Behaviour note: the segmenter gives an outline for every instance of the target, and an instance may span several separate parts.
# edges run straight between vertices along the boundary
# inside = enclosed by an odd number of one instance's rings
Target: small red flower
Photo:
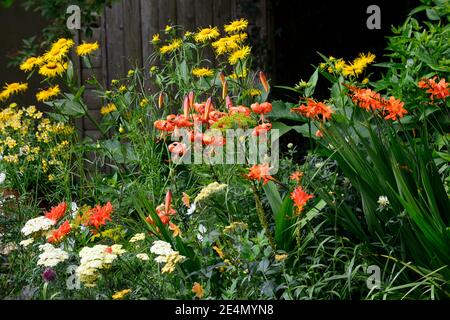
[[[437,77],[435,77],[431,79],[425,79],[421,80],[418,84],[419,88],[425,89],[429,89],[426,92],[431,94],[429,98],[433,100],[435,98],[440,99],[444,99],[450,95],[450,93],[448,87],[448,83],[446,83],[445,79],[440,79],[440,80],[437,84],[436,81]]]
[[[60,241],[71,231],[71,227],[69,221],[65,221],[58,229],[52,231],[50,236],[47,241],[50,243],[56,243]]]
[[[294,204],[297,208],[298,212],[302,212],[303,208],[311,198],[315,197],[314,196],[305,192],[302,188],[303,187],[297,187],[291,194],[291,198],[294,202]]]
[[[386,120],[390,119],[395,121],[399,119],[397,118],[402,118],[404,115],[408,113],[406,109],[403,108],[404,105],[405,104],[398,99],[395,99],[395,97],[391,96],[389,100],[386,103],[385,108],[385,112],[389,113],[385,116]]]
[[[108,203],[102,207],[102,206],[98,205],[94,208],[88,211],[89,220],[88,221],[88,225],[92,226],[98,229],[100,227],[106,224],[107,221],[111,221],[111,217],[110,216],[113,211],[113,208],[110,202],[106,202]]]
[[[249,174],[245,176],[250,180],[260,181],[263,180],[263,185],[265,185],[268,181],[273,180],[273,178],[269,173],[270,169],[268,164],[266,163],[264,164],[256,164],[251,167],[250,170]]]
[[[64,201],[57,206],[53,207],[50,211],[45,214],[45,217],[56,222],[57,221],[61,219],[64,215],[66,211],[67,207],[67,205]]]

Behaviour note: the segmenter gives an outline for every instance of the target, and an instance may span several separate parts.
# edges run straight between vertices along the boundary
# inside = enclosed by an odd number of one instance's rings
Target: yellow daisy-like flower
[[[43,90],[37,93],[36,96],[37,101],[43,102],[47,101],[56,96],[60,94],[60,90],[59,85],[55,85],[55,86],[48,88],[47,90]]]
[[[99,46],[98,42],[93,42],[95,43],[84,43],[78,46],[76,50],[77,54],[80,56],[84,56],[88,55],[97,50],[98,50]]]
[[[68,65],[67,63],[57,62],[55,62],[51,61],[41,66],[39,70],[39,74],[46,77],[51,78],[61,75],[67,70]]]
[[[153,44],[156,44],[160,42],[160,35],[158,34],[154,34],[151,41]]]
[[[207,27],[209,28],[205,28],[199,29],[199,31],[195,34],[194,38],[196,42],[200,43],[204,43],[208,41],[213,40],[220,36],[220,35],[219,31],[217,27]]]
[[[235,65],[239,60],[243,60],[247,58],[249,55],[251,51],[251,48],[248,46],[244,46],[239,49],[231,53],[228,59],[228,60],[231,65]]]
[[[60,38],[59,40],[54,43],[52,47],[59,48],[65,48],[69,49],[74,45],[74,41],[71,39],[64,38]]]
[[[160,48],[160,52],[161,54],[165,54],[170,53],[181,47],[182,43],[182,40],[180,39],[174,39],[173,41],[168,44],[163,46]]]
[[[214,73],[211,69],[203,67],[201,68],[195,68],[192,70],[192,74],[195,76],[200,78],[213,76],[214,74]]]
[[[132,291],[131,289],[127,289],[123,290],[116,292],[115,293],[112,297],[114,300],[120,300],[122,299]]]
[[[166,25],[165,30],[164,29],[165,33],[170,33],[168,32],[172,31],[173,27],[170,25]]]
[[[247,34],[246,33],[242,33],[240,34],[232,35],[230,36],[221,38],[216,41],[212,43],[212,46],[215,50],[217,55],[220,55],[234,51],[238,49],[241,42],[242,43],[247,38]]]
[[[41,57],[31,57],[26,60],[20,65],[20,70],[27,72],[31,71],[34,67],[39,66],[44,62],[44,59]]]
[[[17,83],[5,84],[4,89],[0,94],[0,101],[7,100],[11,95],[26,91],[28,88],[28,84],[26,83],[19,83],[15,82]]]
[[[226,32],[230,34],[234,33],[241,32],[247,29],[248,25],[248,21],[247,20],[242,18],[242,19],[237,20],[233,21],[229,24],[224,26],[225,33]]]
[[[116,105],[112,103],[111,103],[104,106],[100,109],[100,113],[103,115],[106,115],[111,113],[112,112],[116,111],[117,109]]]
[[[62,38],[57,41],[53,43],[51,49],[44,54],[43,59],[47,62],[53,62],[60,61],[66,56],[69,51],[69,50],[74,44],[73,40],[64,38]]]

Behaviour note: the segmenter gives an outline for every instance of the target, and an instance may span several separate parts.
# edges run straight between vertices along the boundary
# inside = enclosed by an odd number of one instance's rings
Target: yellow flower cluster
[[[375,55],[369,52],[368,54],[361,53],[360,55],[351,62],[346,62],[343,58],[337,59],[333,57],[329,57],[327,63],[323,63],[319,66],[323,69],[327,68],[328,73],[343,74],[346,78],[351,76],[356,77],[362,74],[367,66],[371,64],[375,61]]]
[[[213,76],[214,74],[213,70],[210,69],[205,67],[201,67],[203,68],[195,68],[192,70],[192,74],[195,76],[200,78]]]
[[[110,114],[112,112],[116,111],[117,109],[116,105],[112,103],[109,103],[101,108],[100,111],[101,114],[104,115]]]
[[[171,42],[165,45],[160,48],[160,53],[162,54],[166,54],[174,52],[176,49],[180,48],[182,44],[182,40],[180,39],[173,39]]]
[[[3,89],[4,90],[0,92],[0,101],[2,101],[6,100],[11,96],[15,94],[23,92],[27,90],[28,88],[28,84],[26,83],[15,83],[5,84]]]
[[[188,41],[192,37],[195,42],[202,45],[211,44],[211,45],[217,56],[228,54],[228,61],[231,65],[235,65],[241,60],[245,60],[249,55],[251,51],[250,46],[243,44],[248,37],[246,30],[248,27],[248,21],[244,19],[238,19],[224,26],[225,36],[221,37],[220,31],[218,27],[210,27],[200,28],[196,33],[186,32],[185,35],[185,40]],[[164,55],[174,52],[176,49],[180,48],[183,43],[181,39],[176,38],[165,42],[167,43],[159,48],[159,52]],[[159,34],[155,34],[151,41],[155,46],[161,42]],[[169,34],[173,27],[169,25],[165,33]],[[193,74],[199,77],[204,77],[205,75],[196,72],[200,75]]]

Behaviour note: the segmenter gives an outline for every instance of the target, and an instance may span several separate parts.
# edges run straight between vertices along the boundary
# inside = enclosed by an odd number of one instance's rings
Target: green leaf
[[[318,78],[318,70],[317,68],[311,77],[308,82],[308,87],[306,87],[305,91],[305,95],[306,97],[310,97],[314,94],[315,88],[317,84]]]

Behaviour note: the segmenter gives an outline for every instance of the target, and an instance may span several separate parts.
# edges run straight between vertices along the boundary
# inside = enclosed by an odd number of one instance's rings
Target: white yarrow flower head
[[[1,172],[0,175],[0,184],[3,184],[5,182],[6,178],[6,174],[3,172]]]
[[[144,253],[139,253],[141,254],[137,254],[136,257],[141,260],[143,261],[147,261],[149,260],[149,256],[148,255]]]
[[[384,208],[388,206],[389,206],[390,203],[387,197],[388,196],[381,195],[383,196],[379,196],[377,203],[378,203],[380,207]]]
[[[39,246],[39,248],[42,252],[39,256],[39,261],[38,259],[37,265],[41,265],[47,267],[54,267],[61,262],[62,262],[68,259],[69,257],[68,253],[61,249],[57,248],[56,248],[52,245],[47,243],[47,244]]]
[[[139,234],[135,234],[129,241],[131,243],[132,243],[145,240],[145,233],[137,233]]]
[[[28,220],[25,225],[21,230],[22,233],[26,236],[28,236],[36,232],[49,230],[53,225],[55,225],[56,221],[49,219],[44,216],[39,216],[39,217],[32,219]]]
[[[23,240],[19,243],[22,247],[26,248],[27,247],[34,242],[34,239],[33,238],[29,238],[25,240]]]
[[[158,241],[155,241],[150,249],[151,252],[157,255],[164,256],[166,256],[172,254],[174,251],[169,243],[166,242],[161,240],[156,240]]]

